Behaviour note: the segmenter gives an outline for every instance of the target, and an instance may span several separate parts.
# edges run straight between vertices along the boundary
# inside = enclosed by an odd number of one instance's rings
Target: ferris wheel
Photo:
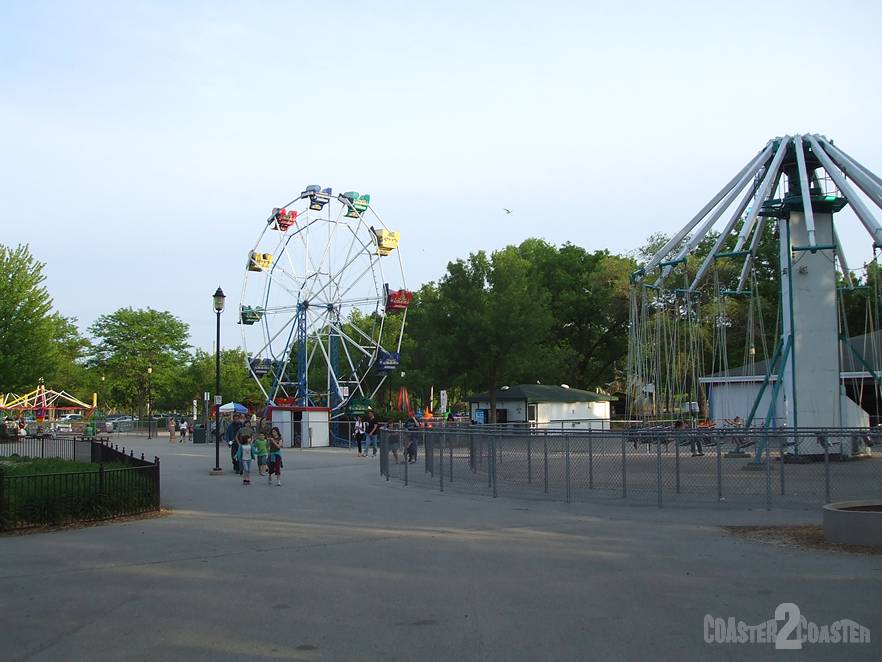
[[[413,295],[405,289],[403,263],[398,248],[400,233],[389,230],[370,205],[370,195],[350,191],[334,196],[332,189],[311,185],[286,206],[273,209],[247,258],[239,315],[248,370],[257,381],[269,405],[328,408],[333,419],[356,407],[366,407],[387,376],[399,366],[406,311]]]

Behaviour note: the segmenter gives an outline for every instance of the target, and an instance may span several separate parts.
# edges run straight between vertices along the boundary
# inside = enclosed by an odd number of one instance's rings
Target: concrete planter
[[[823,510],[823,525],[825,538],[828,542],[882,547],[882,501],[845,501],[824,505]]]

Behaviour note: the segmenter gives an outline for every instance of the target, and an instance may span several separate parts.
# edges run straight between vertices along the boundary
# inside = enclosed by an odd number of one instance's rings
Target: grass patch
[[[54,458],[33,458],[22,456],[11,456],[0,459],[0,470],[7,476],[15,476],[38,475],[67,473],[96,472],[100,471],[100,465]],[[114,469],[120,469],[128,467],[125,462],[104,463],[105,470]]]
[[[99,520],[151,511],[158,507],[158,496],[153,467],[136,468],[121,462],[106,463],[102,466],[65,460],[25,458],[13,456],[3,458],[0,464],[0,530],[45,526],[55,526],[71,522]]]

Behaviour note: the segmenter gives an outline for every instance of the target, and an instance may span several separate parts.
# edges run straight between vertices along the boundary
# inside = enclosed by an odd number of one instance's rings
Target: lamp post
[[[217,475],[223,473],[219,461],[220,435],[220,377],[220,319],[224,306],[225,296],[220,286],[219,286],[213,296],[213,305],[216,316],[216,364],[215,403],[216,407],[215,416],[215,437],[216,457],[215,466],[211,473],[213,475]]]
[[[147,367],[147,408],[148,430],[148,439],[152,438],[152,426],[151,403],[151,376],[153,371],[152,367]]]

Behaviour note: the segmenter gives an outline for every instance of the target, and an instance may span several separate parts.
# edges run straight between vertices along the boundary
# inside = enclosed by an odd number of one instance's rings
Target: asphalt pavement
[[[882,591],[882,556],[776,546],[733,536],[724,525],[820,523],[820,512],[784,510],[659,509],[648,506],[551,502],[455,493],[380,478],[377,459],[356,457],[354,451],[330,449],[286,450],[281,488],[257,478],[247,488],[229,470],[229,455],[221,448],[225,475],[210,476],[215,447],[129,437],[121,443],[162,461],[162,502],[171,511],[162,517],[0,538],[3,660],[510,660],[779,659],[882,659],[882,618],[877,603]],[[805,644],[799,652],[775,650],[772,644],[707,643],[708,626],[717,617],[756,625],[771,619],[780,603],[794,603],[808,621],[822,626],[848,618],[869,629],[869,644]]]

